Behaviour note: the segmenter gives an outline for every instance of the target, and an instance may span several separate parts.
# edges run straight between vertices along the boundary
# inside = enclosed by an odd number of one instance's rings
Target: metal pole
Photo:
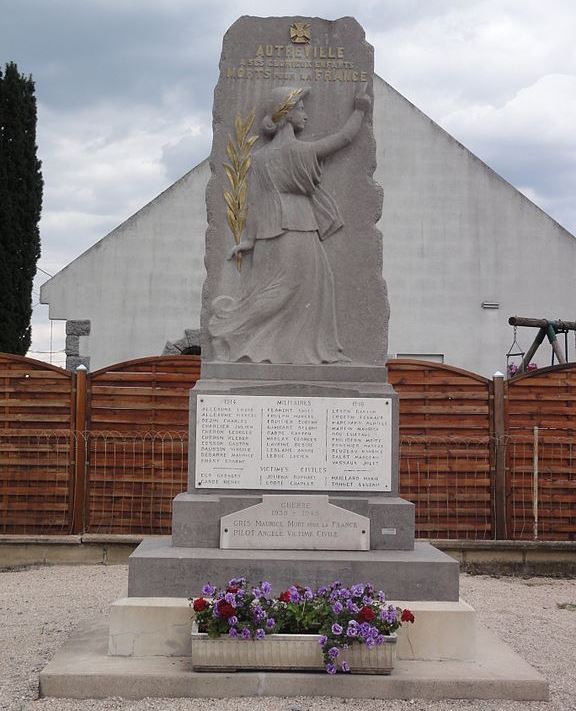
[[[533,430],[534,434],[533,457],[533,517],[534,519],[533,534],[534,541],[538,539],[538,489],[539,470],[539,433],[538,426],[534,426]]]

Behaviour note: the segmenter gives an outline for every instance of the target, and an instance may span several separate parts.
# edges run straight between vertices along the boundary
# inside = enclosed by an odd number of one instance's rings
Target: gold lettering
[[[258,57],[262,57],[264,54],[263,46],[261,45],[257,48],[256,52],[256,56]]]
[[[358,73],[357,71],[353,71],[352,74],[352,80],[354,81],[358,81]]]
[[[319,50],[319,54],[320,58],[325,58],[327,57],[326,48],[322,47],[320,47]]]
[[[338,47],[337,50],[337,55],[339,59],[343,59],[344,57],[344,48],[342,47]]]
[[[270,57],[273,56],[273,46],[271,45],[266,45],[266,56]]]
[[[360,79],[362,82],[367,81],[367,73],[366,71],[362,71],[360,75]]]
[[[328,47],[328,57],[331,58],[336,58],[336,55],[333,47]]]
[[[320,81],[323,77],[323,75],[322,71],[317,69],[315,73],[316,75],[316,80]]]

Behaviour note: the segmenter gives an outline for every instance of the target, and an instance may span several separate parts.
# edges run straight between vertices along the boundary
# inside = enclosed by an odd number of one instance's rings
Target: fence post
[[[493,425],[492,429],[494,438],[494,485],[493,490],[494,500],[495,536],[497,540],[507,539],[507,511],[506,478],[505,405],[505,386],[503,373],[497,371],[493,377]]]
[[[75,434],[76,438],[72,514],[72,533],[83,533],[85,528],[86,472],[86,431],[87,393],[87,368],[81,364],[76,370],[75,428]]]
[[[533,536],[534,540],[538,540],[539,510],[538,486],[539,476],[539,430],[538,426],[534,426],[533,431]]]

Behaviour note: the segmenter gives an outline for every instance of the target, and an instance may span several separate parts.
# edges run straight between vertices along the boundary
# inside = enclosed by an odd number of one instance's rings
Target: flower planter
[[[227,672],[239,670],[300,671],[326,671],[318,635],[276,634],[269,635],[259,641],[231,639],[227,637],[209,638],[207,634],[192,632],[192,668],[196,671],[218,671]],[[351,673],[368,674],[390,674],[396,660],[396,633],[385,637],[385,643],[369,648],[364,644],[351,644],[348,649],[341,652],[338,661],[346,660],[349,664]]]

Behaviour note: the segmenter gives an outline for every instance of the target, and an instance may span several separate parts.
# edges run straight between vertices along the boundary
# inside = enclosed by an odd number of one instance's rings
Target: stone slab
[[[329,503],[327,495],[264,495],[261,503],[227,516],[222,517],[220,523],[220,549],[244,549],[249,545],[268,550],[296,549],[301,550],[370,550],[370,519]]]
[[[208,673],[192,672],[190,657],[112,657],[107,655],[108,631],[104,620],[79,627],[40,674],[40,696],[63,698],[98,698],[121,697],[135,699],[150,698],[204,698],[324,696],[347,698],[398,699],[474,699],[549,700],[549,683],[530,665],[503,642],[483,628],[478,629],[476,660],[472,662],[458,661],[429,662],[398,660],[391,676],[369,675],[339,675],[332,677],[323,673]]]
[[[195,489],[235,489],[386,492],[391,490],[391,398],[348,398],[264,396],[242,396],[203,394],[196,399],[196,461]]]
[[[122,598],[114,602],[111,609],[108,651],[109,655],[128,656],[185,656],[191,654],[190,637],[193,613],[188,599],[179,598],[159,598],[140,597],[136,598]],[[397,655],[399,659],[437,661],[446,660],[470,661],[476,658],[476,618],[474,609],[464,601],[457,602],[411,601],[394,601],[398,606],[410,608],[416,615],[417,623],[404,625],[398,630]]]
[[[194,614],[187,599],[173,598],[122,598],[111,605],[110,613],[108,654],[114,656],[132,656],[136,657],[157,656],[184,656],[190,653],[190,631]]]
[[[287,145],[306,142],[311,150],[317,140],[346,130],[346,141],[335,141],[342,149],[323,155],[322,168],[315,181],[326,194],[321,215],[302,227],[292,224],[285,229],[317,231],[324,239],[319,242],[332,275],[328,279],[324,268],[316,269],[316,280],[327,291],[333,275],[333,295],[322,294],[326,302],[331,300],[343,353],[355,363],[382,364],[386,355],[389,309],[386,286],[382,276],[382,237],[376,228],[382,209],[383,192],[373,180],[376,150],[370,109],[361,109],[365,114],[352,133],[343,127],[359,118],[355,97],[366,93],[372,96],[373,48],[366,42],[363,28],[351,17],[332,20],[299,17],[261,18],[244,16],[234,23],[225,34],[220,61],[220,76],[214,93],[212,150],[210,157],[211,175],[206,194],[208,220],[205,261],[207,274],[202,295],[202,350],[205,360],[214,360],[216,349],[208,331],[216,297],[237,297],[256,259],[249,254],[242,258],[242,269],[226,258],[235,242],[227,222],[227,207],[223,193],[231,188],[224,166],[228,162],[227,145],[236,134],[235,119],[238,114],[242,123],[254,110],[256,118],[248,134],[259,137],[252,153],[252,175],[248,175],[247,224],[259,226],[275,218],[278,202],[264,191],[269,182],[257,182],[254,190],[249,182],[270,145],[270,130],[262,129],[281,106],[271,103],[273,88],[306,89],[302,134]],[[325,311],[319,311],[319,297],[304,305],[315,328],[294,328],[294,318],[302,314],[289,310],[289,299],[284,299],[283,318],[276,318],[262,337],[284,336],[289,328],[300,341],[315,331],[329,330]],[[282,224],[295,199],[306,208],[299,213],[309,213],[311,195],[303,189],[292,188],[280,204]],[[282,253],[284,228],[268,241],[274,254]],[[297,40],[291,34],[296,24],[308,26],[307,36]],[[281,124],[273,141],[286,135]],[[257,239],[253,254],[257,255],[263,240]],[[332,229],[328,230],[320,226],[328,218]],[[274,288],[264,297],[274,302]],[[311,349],[301,348],[306,358]],[[258,293],[251,303],[263,298]],[[279,116],[275,123],[286,124]]]
[[[458,602],[393,600],[394,604],[402,608],[409,608],[415,615],[417,621],[413,624],[404,624],[398,631],[397,655],[399,659],[437,661],[445,660],[472,661],[476,659],[477,647],[477,626],[475,610],[461,598]]]
[[[198,415],[197,417],[198,400],[210,396],[218,396],[233,400],[251,397],[270,397],[311,401],[336,398],[359,401],[375,398],[387,404],[391,414],[387,418],[390,428],[390,438],[385,448],[385,464],[381,464],[384,471],[377,474],[379,478],[385,477],[387,485],[378,488],[378,494],[398,496],[399,427],[398,410],[398,397],[389,384],[385,382],[385,368],[322,365],[326,372],[325,380],[305,380],[294,373],[308,366],[273,365],[274,377],[268,380],[258,378],[250,379],[253,364],[230,364],[229,371],[235,377],[231,379],[200,379],[190,393],[188,492],[193,493],[214,493],[226,490],[216,483],[208,487],[204,481],[201,486],[197,486],[196,462]],[[292,493],[308,493],[306,488],[290,485],[287,480],[285,489],[280,482],[274,486],[274,491]],[[238,493],[256,493],[262,490],[259,483],[257,489],[236,481],[233,489]],[[347,495],[366,496],[366,490],[357,491],[338,485],[338,487],[326,487],[325,491],[345,488]],[[374,372],[374,380],[366,379],[365,371]],[[336,374],[345,372],[350,379],[346,380]],[[355,371],[359,374],[356,380]],[[247,377],[241,378],[242,373]]]
[[[214,494],[193,494],[183,493],[174,498],[173,505],[172,540],[174,546],[183,547],[218,548],[220,544],[220,518],[259,503],[262,495],[238,495],[230,493]],[[397,497],[378,496],[366,497],[332,495],[328,497],[330,503],[370,519],[370,550],[412,550],[414,546],[414,524],[415,508],[412,503]]]
[[[367,580],[384,591],[390,599],[458,601],[459,597],[459,566],[457,561],[424,542],[417,542],[413,551],[315,551],[222,550],[211,548],[194,548],[172,547],[169,536],[146,539],[130,556],[128,593],[129,597],[189,597],[199,595],[203,585],[208,582],[219,584],[241,574],[252,581],[270,580],[276,592],[297,583],[314,587],[340,579],[347,585]]]

